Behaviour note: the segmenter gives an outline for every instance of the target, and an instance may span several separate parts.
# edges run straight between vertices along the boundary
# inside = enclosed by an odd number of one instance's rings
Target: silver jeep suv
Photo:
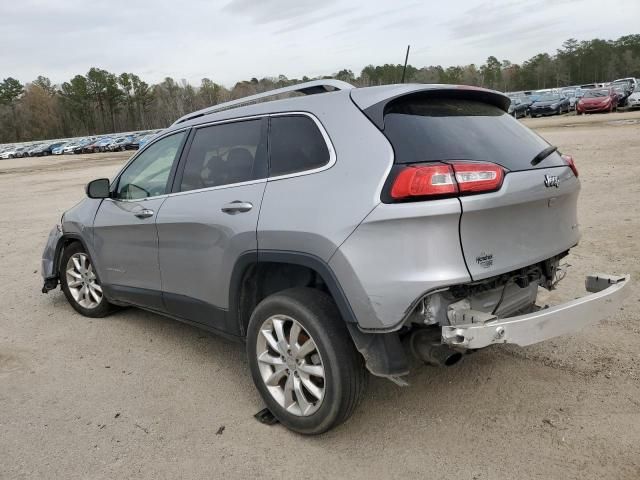
[[[510,100],[499,92],[451,85],[394,85],[358,89],[340,81],[322,80],[276,90],[219,105],[182,117],[138,152],[112,180],[99,179],[87,184],[87,198],[65,213],[50,235],[43,256],[44,293],[60,285],[72,307],[88,317],[102,317],[120,306],[138,306],[245,342],[253,381],[273,415],[288,428],[306,434],[322,433],[348,419],[364,393],[368,372],[405,385],[410,354],[432,365],[453,365],[466,352],[498,343],[527,345],[570,332],[614,313],[622,299],[629,276],[593,275],[586,278],[587,296],[547,309],[535,305],[539,289],[552,290],[565,273],[561,260],[579,240],[576,207],[580,185],[575,162],[507,114]]]

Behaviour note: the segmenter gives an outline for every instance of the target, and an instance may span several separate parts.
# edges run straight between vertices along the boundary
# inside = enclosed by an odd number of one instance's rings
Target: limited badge
[[[488,268],[492,266],[493,264],[493,254],[482,252],[481,254],[476,257],[476,263],[482,267],[484,268]]]

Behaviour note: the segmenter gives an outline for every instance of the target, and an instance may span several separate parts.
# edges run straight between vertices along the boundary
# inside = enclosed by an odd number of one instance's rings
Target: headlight
[[[557,108],[558,104],[553,104],[552,103],[551,108]]]

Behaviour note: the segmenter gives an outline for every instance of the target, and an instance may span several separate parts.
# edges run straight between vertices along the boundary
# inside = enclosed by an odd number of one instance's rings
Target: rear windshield
[[[590,90],[585,93],[584,97],[587,98],[608,97],[609,95],[609,91],[607,90]]]
[[[558,95],[550,95],[546,94],[548,95],[543,95],[538,98],[537,101],[540,102],[558,101],[560,100],[560,96]]]
[[[384,133],[394,148],[395,162],[404,164],[409,163],[461,160],[494,162],[512,171],[565,165],[558,153],[550,156],[534,166],[530,163],[536,155],[549,146],[547,142],[497,106],[473,100],[441,98],[414,98],[396,100],[386,107],[384,125]]]

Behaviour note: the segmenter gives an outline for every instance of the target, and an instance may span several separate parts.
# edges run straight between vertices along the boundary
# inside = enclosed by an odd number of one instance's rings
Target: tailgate
[[[550,144],[507,113],[508,99],[497,93],[474,89],[458,89],[447,87],[439,90],[434,88],[400,94],[367,107],[364,111],[381,129],[394,148],[394,169],[389,177],[395,182],[400,173],[411,168],[434,168],[427,165],[478,163],[504,167],[504,181],[497,191],[489,184],[484,192],[481,187],[457,195],[462,208],[460,223],[460,242],[469,272],[474,280],[490,277],[543,261],[568,250],[577,243],[579,238],[576,207],[580,184],[567,159],[550,149]],[[439,176],[403,177],[412,179],[402,192],[422,192],[426,195],[437,195],[438,190],[423,189],[429,180],[446,186],[448,177],[440,171]],[[417,193],[415,199],[408,194],[399,201],[431,201]],[[367,89],[359,94],[357,90],[351,93],[361,106]],[[394,202],[393,198],[383,196],[383,201]],[[481,181],[470,176],[465,182]]]
[[[460,197],[462,208],[460,231],[461,242],[466,262],[472,278],[476,280],[493,276],[533,264],[565,251],[575,245],[579,239],[576,205],[580,184],[569,167],[554,167],[542,169],[510,172],[505,176],[503,186],[499,191],[480,195]],[[545,182],[545,176],[557,177],[558,182],[547,186],[550,182]]]

